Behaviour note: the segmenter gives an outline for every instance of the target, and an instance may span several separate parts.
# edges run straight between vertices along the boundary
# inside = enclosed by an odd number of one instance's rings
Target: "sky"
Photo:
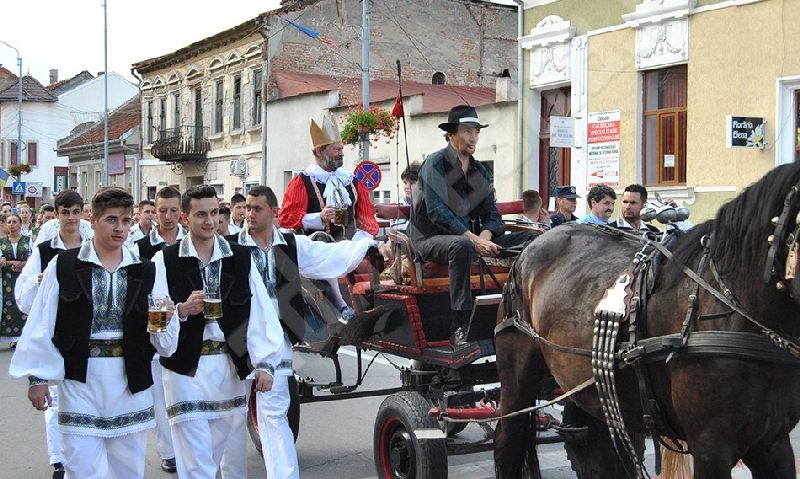
[[[108,38],[108,70],[119,73],[130,81],[136,82],[130,71],[133,63],[172,52],[184,46],[240,24],[260,14],[278,7],[281,0],[107,0]],[[66,79],[86,70],[94,75],[104,70],[103,40],[104,36],[103,0],[3,0],[3,21],[0,30],[0,40],[16,48],[22,58],[23,74],[30,74],[45,85],[49,82],[49,69],[59,69],[59,79]],[[18,72],[17,55],[14,50],[0,43],[0,64],[14,72]],[[500,3],[514,3],[509,0],[496,0]]]
[[[240,24],[262,13],[278,7],[281,0],[107,0],[108,38],[108,71],[115,71],[134,83],[134,77],[129,73],[132,63],[169,53],[189,44]],[[0,40],[16,48],[22,58],[23,74],[29,73],[46,86],[49,81],[49,69],[59,69],[59,79],[66,79],[86,70],[94,75],[104,70],[104,29],[103,0],[3,0],[3,19],[0,31]],[[18,70],[16,52],[0,42],[0,64],[16,74]]]

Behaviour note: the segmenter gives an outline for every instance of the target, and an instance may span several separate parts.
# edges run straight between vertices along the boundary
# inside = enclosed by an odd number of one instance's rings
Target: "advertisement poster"
[[[612,187],[619,187],[620,151],[620,110],[588,113],[588,127],[587,142],[588,188],[602,183]]]

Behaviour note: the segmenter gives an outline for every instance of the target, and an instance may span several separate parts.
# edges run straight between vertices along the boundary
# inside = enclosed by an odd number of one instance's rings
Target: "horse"
[[[637,289],[628,310],[639,314],[622,318],[620,341],[630,341],[631,321],[639,323],[648,336],[677,338],[665,353],[635,362],[621,361],[621,346],[617,350],[615,385],[624,430],[683,440],[693,458],[695,479],[731,478],[731,469],[742,459],[756,479],[795,479],[795,461],[788,435],[800,418],[800,340],[800,281],[793,276],[800,257],[796,254],[800,232],[800,163],[778,166],[719,209],[716,217],[677,237],[647,288],[647,302]],[[611,287],[640,265],[647,241],[585,225],[563,225],[545,233],[527,247],[515,261],[508,286],[511,299],[520,323],[531,327],[534,335],[512,328],[496,333],[497,367],[501,382],[500,415],[531,406],[548,369],[563,390],[571,390],[593,377],[591,352],[595,335],[596,308]],[[535,457],[535,433],[524,415],[500,420],[495,437],[495,465],[498,478],[541,477]],[[587,387],[574,393],[570,399],[597,419],[606,419],[597,387]],[[705,334],[713,339],[706,349],[686,347]],[[644,476],[628,467],[629,477]],[[648,385],[649,397],[642,394],[642,385]]]

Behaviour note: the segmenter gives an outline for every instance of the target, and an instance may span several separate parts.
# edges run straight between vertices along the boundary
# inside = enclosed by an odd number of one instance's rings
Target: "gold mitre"
[[[322,129],[312,118],[310,128],[310,134],[314,148],[340,142],[342,141],[340,132],[334,121],[327,115],[323,119]]]

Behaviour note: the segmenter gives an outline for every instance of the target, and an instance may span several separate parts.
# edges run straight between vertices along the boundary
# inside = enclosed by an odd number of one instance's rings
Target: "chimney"
[[[49,72],[49,76],[50,84],[54,84],[54,83],[58,82],[58,69],[50,69]]]
[[[98,71],[96,77],[101,77],[105,72],[103,71]]]
[[[516,82],[512,82],[512,79],[508,77],[499,77],[496,81],[496,102],[507,101],[513,101],[517,99]]]

